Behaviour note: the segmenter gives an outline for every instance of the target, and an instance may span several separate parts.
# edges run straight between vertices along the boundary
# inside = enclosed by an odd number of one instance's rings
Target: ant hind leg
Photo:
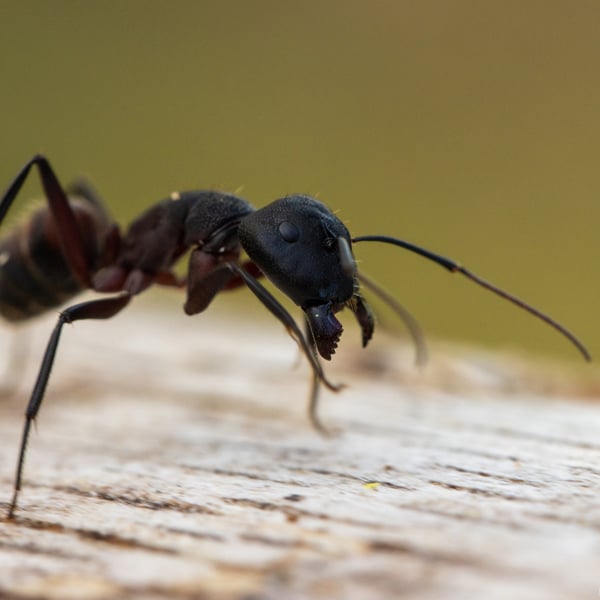
[[[37,416],[43,400],[64,324],[87,319],[105,319],[110,318],[122,310],[132,300],[130,295],[125,294],[117,296],[89,301],[77,304],[67,308],[61,312],[57,323],[49,339],[25,415],[25,419],[15,477],[13,498],[9,506],[8,517],[12,518],[16,509],[19,493],[21,486],[26,451],[31,425]]]

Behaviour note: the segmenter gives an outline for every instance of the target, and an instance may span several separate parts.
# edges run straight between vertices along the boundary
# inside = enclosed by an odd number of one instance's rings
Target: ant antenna
[[[362,273],[358,273],[357,277],[362,284],[382,300],[402,320],[407,328],[415,346],[415,362],[418,367],[422,367],[427,363],[428,355],[424,335],[417,321],[408,310],[393,297],[390,293],[369,277]]]
[[[353,243],[368,241],[387,243],[401,247],[417,254],[438,264],[453,273],[459,272],[474,282],[514,304],[540,319],[566,337],[580,352],[586,361],[591,361],[591,355],[581,341],[571,332],[559,323],[547,315],[513,295],[484,280],[452,260],[410,243],[393,237],[381,235],[366,235],[352,238]]]

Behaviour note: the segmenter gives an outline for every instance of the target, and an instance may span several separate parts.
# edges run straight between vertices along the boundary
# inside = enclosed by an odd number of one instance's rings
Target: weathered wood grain
[[[581,398],[537,393],[548,384],[494,357],[475,352],[450,359],[446,348],[433,348],[431,365],[422,373],[412,370],[410,348],[379,341],[370,352],[347,350],[359,342],[357,331],[347,331],[339,358],[327,367],[332,378],[350,383],[341,394],[323,393],[321,414],[335,434],[324,438],[310,428],[305,412],[309,373],[282,328],[272,321],[246,323],[223,309],[190,320],[176,309],[159,313],[145,306],[130,309],[109,323],[81,323],[66,329],[50,388],[30,445],[20,506],[15,521],[0,520],[0,598],[287,598],[487,598],[557,599],[598,597],[600,585],[600,404]],[[15,397],[5,391],[0,404],[0,491],[4,513],[9,499],[26,395],[52,322],[42,321],[33,328],[33,347],[16,380],[27,383]],[[2,330],[4,363],[11,336]],[[560,386],[560,373],[550,378]]]

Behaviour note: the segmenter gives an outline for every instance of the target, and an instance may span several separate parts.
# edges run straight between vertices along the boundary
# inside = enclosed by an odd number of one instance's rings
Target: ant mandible
[[[49,339],[26,412],[12,496],[8,514],[11,519],[16,509],[30,428],[40,409],[64,324],[86,319],[109,319],[125,308],[134,297],[154,284],[187,288],[184,310],[190,316],[204,311],[219,292],[246,285],[297,342],[313,373],[308,415],[315,427],[322,429],[316,414],[318,391],[321,384],[336,392],[342,387],[327,380],[317,356],[329,360],[335,351],[343,329],[335,314],[347,307],[354,313],[361,330],[363,348],[370,340],[374,330],[373,313],[359,291],[361,283],[388,303],[406,323],[417,346],[417,360],[423,360],[424,350],[421,332],[411,315],[381,288],[357,270],[351,244],[367,241],[389,243],[416,253],[453,272],[460,273],[546,322],[572,342],[587,361],[591,358],[587,350],[571,332],[545,314],[477,276],[454,261],[394,237],[379,235],[351,237],[345,225],[322,203],[307,195],[289,195],[257,210],[238,196],[210,190],[175,193],[141,213],[123,235],[89,185],[79,181],[65,191],[46,157],[37,154],[25,164],[0,200],[0,225],[33,166],[38,168],[47,203],[0,241],[0,314],[9,321],[25,320],[63,304],[85,289],[112,295],[80,303],[64,308]],[[257,280],[263,275],[304,311],[304,333],[281,303]],[[173,270],[175,263],[191,248],[187,277],[179,278]]]

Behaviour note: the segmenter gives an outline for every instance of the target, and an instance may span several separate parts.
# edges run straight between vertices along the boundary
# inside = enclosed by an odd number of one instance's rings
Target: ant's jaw
[[[332,355],[334,354],[343,331],[342,325],[334,315],[331,302],[323,305],[305,308],[304,311],[314,342],[319,353],[325,360],[330,360]]]
[[[347,302],[347,305],[354,314],[360,326],[362,335],[362,346],[366,347],[373,335],[375,325],[375,321],[373,313],[369,305],[359,293],[355,292],[351,299]]]

